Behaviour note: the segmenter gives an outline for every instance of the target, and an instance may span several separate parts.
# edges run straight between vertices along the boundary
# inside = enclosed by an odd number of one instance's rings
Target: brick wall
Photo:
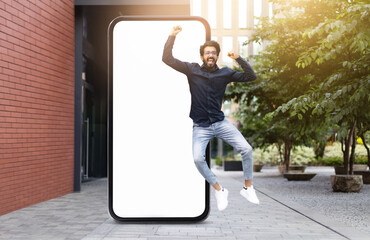
[[[0,215],[40,202],[67,194],[73,191],[74,116],[74,0],[18,0],[0,1]]]

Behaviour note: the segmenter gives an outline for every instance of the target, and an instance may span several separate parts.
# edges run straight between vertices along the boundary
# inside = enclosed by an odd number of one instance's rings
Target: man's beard
[[[213,69],[215,66],[217,61],[216,58],[215,58],[211,56],[207,58],[208,59],[203,60],[203,62],[207,67],[209,69]]]

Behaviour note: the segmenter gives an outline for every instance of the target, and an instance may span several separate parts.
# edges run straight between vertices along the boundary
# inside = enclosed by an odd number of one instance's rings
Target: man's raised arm
[[[180,33],[182,30],[181,26],[174,26],[165,44],[163,52],[162,61],[168,65],[176,70],[185,74],[189,71],[189,67],[187,62],[183,62],[173,57],[172,52],[173,47],[175,39],[178,33]]]
[[[246,61],[237,54],[232,51],[228,53],[228,56],[237,62],[242,68],[244,72],[235,72],[235,73],[232,77],[234,82],[246,82],[253,81],[257,79],[257,77],[254,71],[247,61]]]

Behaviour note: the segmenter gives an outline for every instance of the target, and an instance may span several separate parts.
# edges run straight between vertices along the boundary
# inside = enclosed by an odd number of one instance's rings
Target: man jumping
[[[182,31],[181,26],[174,26],[165,45],[162,59],[164,63],[187,76],[191,94],[191,106],[190,117],[193,121],[193,156],[195,164],[198,170],[210,185],[214,187],[218,209],[222,211],[228,206],[228,190],[224,188],[218,183],[216,175],[211,171],[206,162],[205,157],[206,148],[210,140],[215,137],[219,138],[225,141],[235,148],[241,154],[244,177],[244,186],[240,192],[240,194],[252,203],[260,204],[252,184],[253,172],[253,163],[252,148],[236,127],[226,120],[224,114],[221,110],[223,98],[227,84],[231,82],[249,82],[255,80],[257,77],[250,65],[242,58],[237,54],[232,51],[228,53],[228,56],[237,62],[245,72],[240,72],[227,68],[219,68],[216,64],[220,51],[220,47],[218,43],[214,41],[206,41],[200,48],[200,57],[203,62],[202,66],[196,63],[183,62],[173,57],[172,52],[175,39],[178,33]]]

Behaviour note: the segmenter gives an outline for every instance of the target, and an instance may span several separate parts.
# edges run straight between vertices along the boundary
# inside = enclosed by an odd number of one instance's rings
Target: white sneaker
[[[221,189],[223,190],[217,191],[216,189],[215,194],[217,205],[219,211],[223,211],[228,205],[228,190],[224,188]]]
[[[244,187],[240,192],[240,194],[244,197],[250,202],[255,204],[259,204],[259,199],[258,199],[255,191],[253,187],[254,186],[251,186],[246,189]]]

